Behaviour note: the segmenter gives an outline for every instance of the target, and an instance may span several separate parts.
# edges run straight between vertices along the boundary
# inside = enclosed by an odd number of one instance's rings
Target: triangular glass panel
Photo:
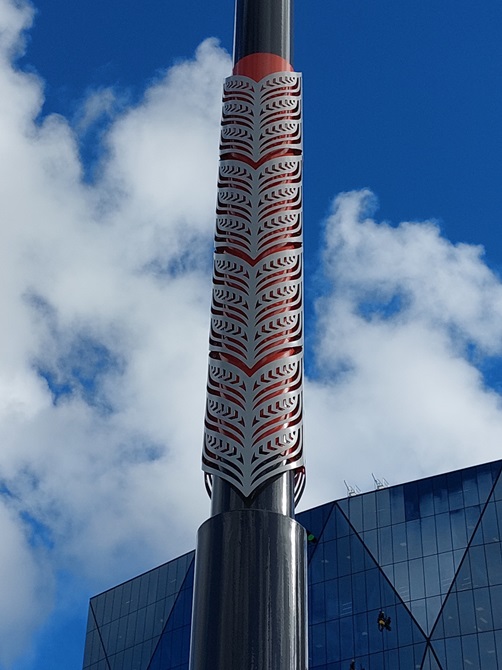
[[[367,550],[382,569],[401,599],[407,605],[420,627],[428,634],[432,629],[443,601],[451,586],[456,572],[479,521],[481,511],[493,484],[492,466],[481,466],[466,470],[352,497],[338,503],[351,524],[361,537]]]
[[[424,660],[422,667],[422,670],[442,670],[442,669],[434,655],[430,649],[428,649],[425,655]]]
[[[101,621],[99,628],[106,656],[111,670],[120,670],[126,667],[132,670],[146,670],[150,661],[152,651],[155,647],[168,620],[180,589],[186,577],[188,569],[193,561],[194,552],[191,552],[112,589],[96,598],[92,602]]]
[[[184,660],[188,658],[189,654],[193,583],[194,575],[194,561],[192,561],[184,582],[171,613],[153,654],[149,665],[147,666],[148,670],[169,670],[180,667]]]
[[[476,475],[479,492],[480,504],[484,504],[492,491],[494,482],[499,478],[501,470],[501,461],[481,465],[472,469],[475,471]]]
[[[329,503],[301,513],[296,515],[296,520],[306,529],[308,538],[308,547],[310,551],[321,539],[324,534],[327,521],[333,509],[334,505],[333,503]]]
[[[338,537],[322,543],[313,559],[317,561],[321,556],[323,570],[319,562],[319,580],[312,579],[309,590],[310,654],[314,666],[324,663],[344,663],[348,659],[358,659],[363,666],[366,658],[370,655],[397,648],[397,641],[402,645],[425,644],[425,637],[370,554],[358,535],[353,530],[339,508],[335,507],[330,522],[334,518]],[[379,625],[379,613],[384,614],[385,622]],[[316,635],[321,630],[323,635]]]
[[[91,667],[96,667],[95,664],[106,660],[106,654],[103,646],[99,629],[95,628],[86,636],[86,644],[84,654],[84,661],[83,666],[84,670]]]
[[[433,634],[434,640],[446,639],[446,657],[449,663],[457,660],[458,652],[454,643],[448,639],[477,634],[489,634],[493,627],[489,591],[489,587],[502,582],[502,558],[500,548],[500,533],[497,504],[492,497],[485,507],[481,519],[457,574]],[[449,648],[454,657],[450,658],[447,653]],[[467,657],[472,654],[471,650],[467,650]]]

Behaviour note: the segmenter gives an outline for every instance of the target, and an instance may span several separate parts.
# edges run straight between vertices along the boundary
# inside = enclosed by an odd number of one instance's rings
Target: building
[[[502,460],[346,498],[297,514],[297,519],[309,530],[309,670],[461,670],[496,670],[502,666]],[[193,551],[91,599],[83,670],[188,670],[194,555]],[[379,625],[379,615],[383,613],[385,622]]]

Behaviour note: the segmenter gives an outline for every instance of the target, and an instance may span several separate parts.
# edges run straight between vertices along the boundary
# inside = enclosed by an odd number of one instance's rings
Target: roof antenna
[[[346,487],[348,497],[351,497],[357,495],[361,493],[361,491],[357,485],[354,487],[350,485],[344,479],[344,483]]]
[[[372,476],[374,481],[375,486],[375,490],[378,490],[389,487],[389,483],[388,482],[385,478],[379,479],[378,480],[372,472]]]

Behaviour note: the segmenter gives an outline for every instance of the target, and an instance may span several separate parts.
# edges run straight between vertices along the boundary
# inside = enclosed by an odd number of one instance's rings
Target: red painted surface
[[[246,76],[258,82],[268,75],[277,72],[292,72],[294,67],[286,60],[275,54],[263,53],[258,53],[246,56],[236,63],[233,70],[234,75]]]

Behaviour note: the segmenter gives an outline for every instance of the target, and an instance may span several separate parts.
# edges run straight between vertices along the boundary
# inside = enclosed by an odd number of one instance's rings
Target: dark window
[[[392,528],[389,526],[387,526],[378,530],[378,546],[379,550],[378,552],[380,565],[388,565],[393,563],[393,553],[392,532]]]
[[[377,523],[376,514],[376,494],[373,492],[360,497],[363,501],[363,518],[364,530],[367,531],[376,528]]]
[[[401,523],[405,521],[405,512],[404,499],[403,486],[397,486],[390,489],[391,510],[392,524]]]
[[[447,475],[447,481],[449,501],[449,507],[450,511],[461,509],[464,507],[462,477],[461,472],[454,472]]]
[[[439,571],[438,558],[435,554],[434,556],[426,556],[424,559],[425,586],[426,596],[437,596],[440,592],[440,586]]]
[[[432,485],[432,481],[429,479],[422,481],[418,482],[418,491],[420,510],[420,514],[421,518],[430,516],[434,514],[434,505]]]
[[[324,567],[324,571],[325,579],[328,580],[332,579],[338,576],[337,567],[337,557],[336,553],[337,547],[337,540],[326,542],[324,544],[324,560],[326,561]]]
[[[491,630],[493,629],[493,621],[490,594],[488,588],[482,588],[473,590],[476,622],[476,629],[481,632]]]
[[[310,647],[313,666],[319,665],[326,662],[326,636],[325,623],[317,625],[310,626]]]
[[[498,670],[499,666],[497,660],[497,654],[496,650],[495,637],[494,633],[490,631],[491,632],[483,632],[478,635],[479,650],[480,658],[480,667],[483,670]],[[498,633],[499,637],[500,633]]]
[[[457,596],[458,600],[458,607],[460,622],[460,630],[462,635],[466,635],[477,632],[476,627],[476,612],[475,612],[473,595],[471,590],[459,592]]]
[[[479,505],[479,495],[478,490],[477,479],[475,473],[472,469],[470,469],[462,473],[462,485],[464,500],[466,507],[474,505]]]
[[[418,493],[418,488],[416,483],[411,483],[404,486],[403,492],[404,494],[405,516],[405,521],[412,521],[420,518],[420,509]]]
[[[424,598],[425,596],[424,570],[423,559],[419,558],[409,561],[410,596],[412,600]]]
[[[395,562],[402,561],[406,560],[408,557],[407,546],[406,525],[403,523],[396,525],[392,527],[393,542],[392,541],[394,560]]]
[[[435,624],[441,608],[442,601],[440,596],[434,596],[426,599],[427,621],[427,632],[431,632]]]
[[[490,585],[502,584],[502,568],[501,543],[493,543],[485,545],[485,552],[487,564],[489,586]]]
[[[478,639],[477,635],[467,635],[462,638],[462,649],[463,655],[464,667],[482,668],[479,657]]]
[[[436,554],[438,550],[437,547],[436,522],[435,517],[422,518],[421,528],[422,532],[422,541],[423,555],[426,556]]]
[[[340,646],[341,642],[339,620],[334,621],[329,621],[326,625],[326,658],[327,662],[335,662],[340,660],[340,655],[341,651]]]
[[[502,585],[492,586],[490,590],[491,603],[494,628],[497,629],[502,630]],[[502,636],[499,631],[499,635],[502,639]],[[500,660],[502,664],[502,656]]]
[[[376,493],[377,515],[377,524],[380,528],[391,524],[390,494],[389,489],[382,489]]]
[[[417,558],[422,556],[422,538],[421,519],[409,521],[406,525],[408,556],[411,559]]]
[[[467,667],[463,662],[462,652],[461,645],[460,637],[453,637],[445,640],[446,653],[447,657],[447,663],[445,667],[454,669],[458,669],[462,668]]]
[[[351,523],[359,533],[363,528],[363,518],[362,503],[364,496],[359,495],[350,497],[348,501],[348,508],[349,512],[348,515]]]
[[[451,585],[453,579],[454,573],[453,554],[450,552],[442,554],[439,554],[438,559],[439,557],[440,580],[441,586],[441,593],[446,593],[449,589]]]
[[[483,515],[481,523],[483,529],[484,543],[500,542],[500,535],[498,526],[496,510],[494,502],[489,502]]]
[[[452,544],[450,520],[450,512],[438,514],[436,517],[436,526],[438,549],[439,553],[451,551],[453,547]]]
[[[446,637],[453,637],[461,634],[458,609],[457,598],[457,593],[451,592],[444,605],[442,617],[444,626],[444,633]]]

